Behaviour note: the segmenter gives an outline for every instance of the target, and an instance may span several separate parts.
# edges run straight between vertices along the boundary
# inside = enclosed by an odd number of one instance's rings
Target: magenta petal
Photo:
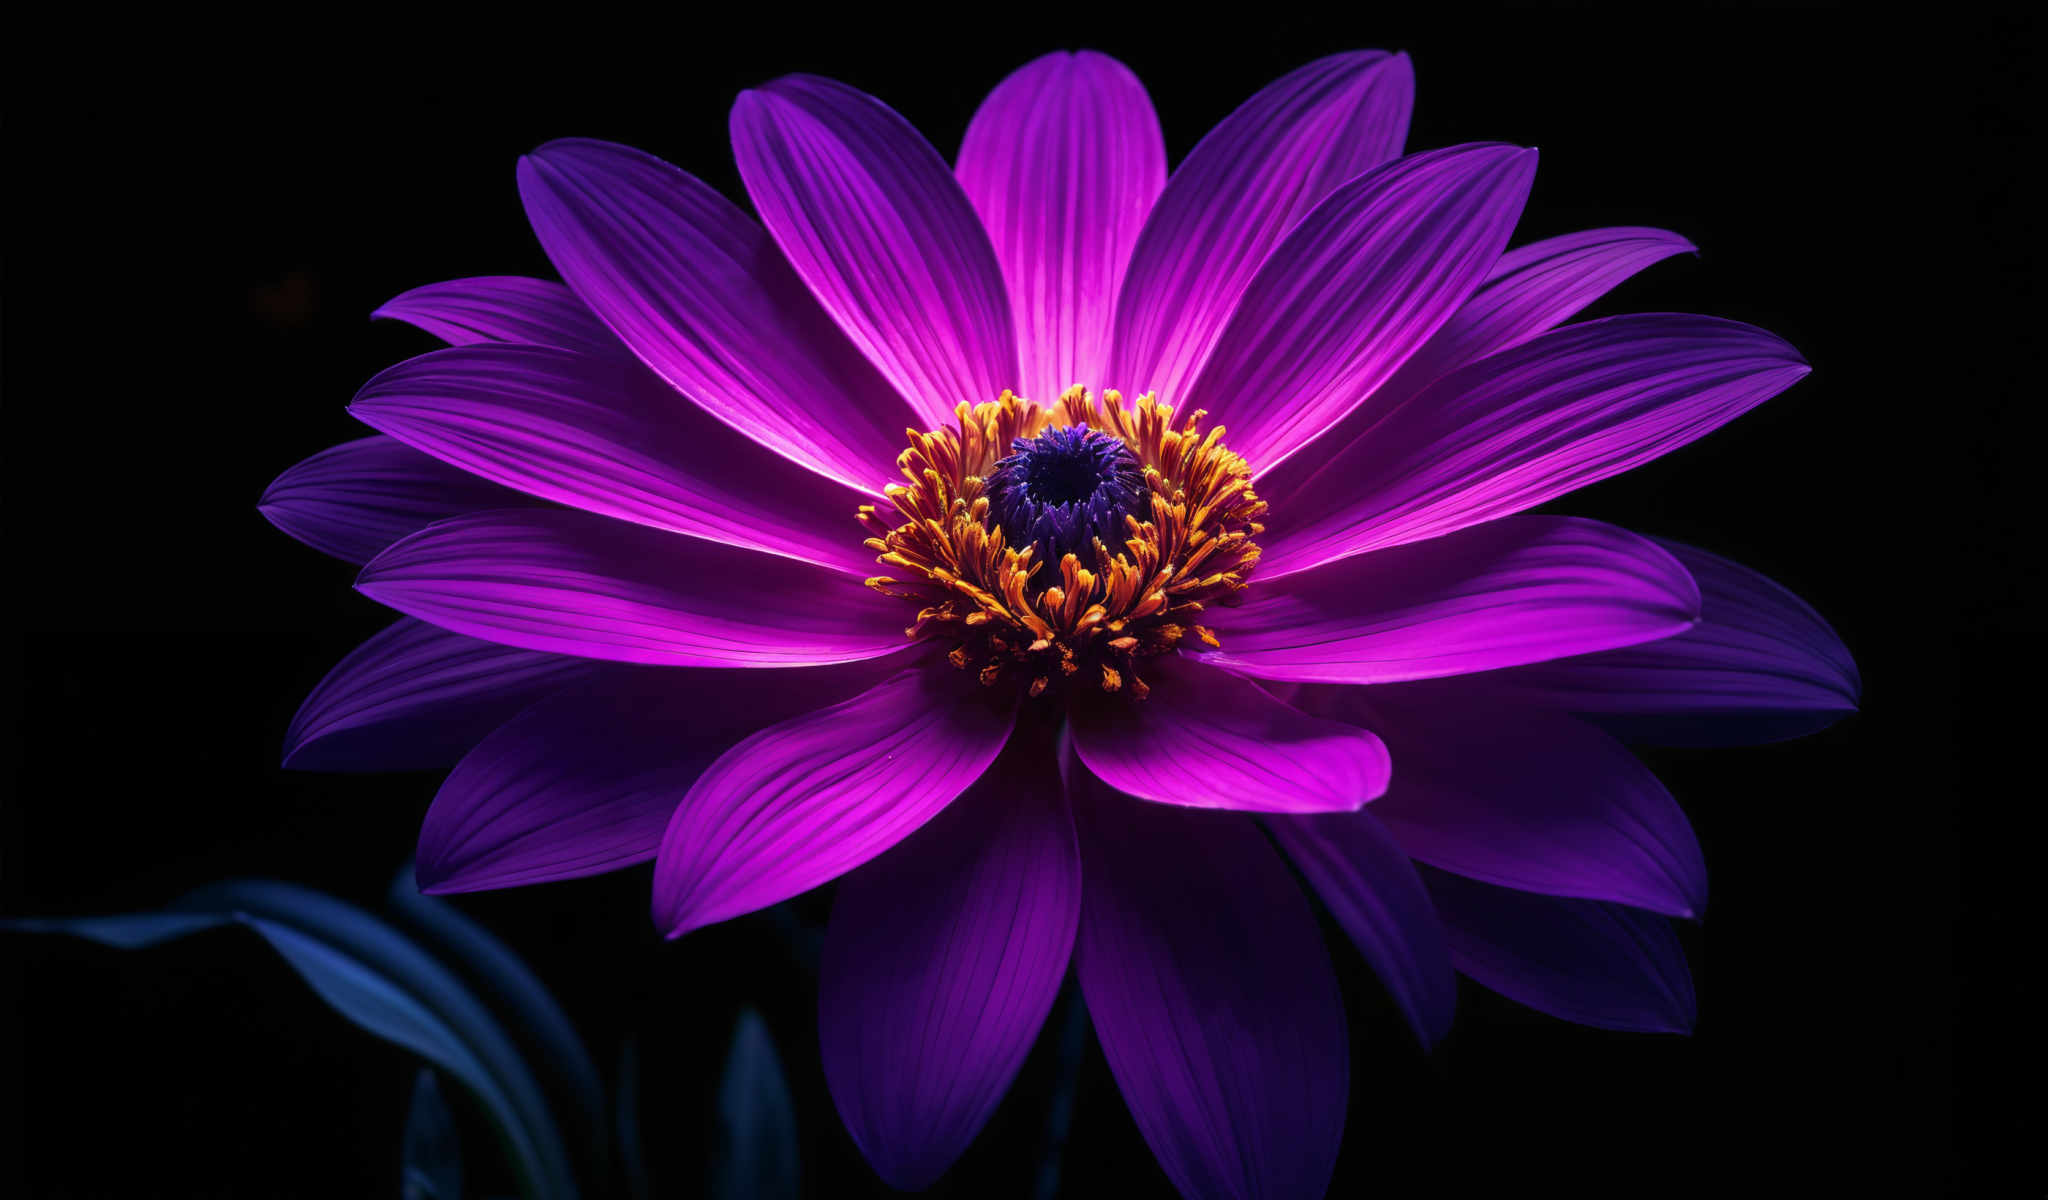
[[[1263,469],[1283,461],[1373,392],[1458,309],[1499,257],[1521,213],[1535,170],[1536,152],[1501,145],[1472,145],[1412,155],[1378,167],[1334,192],[1287,235],[1254,277],[1199,374],[1176,406],[1208,411],[1230,429],[1230,447]]]
[[[488,512],[442,522],[387,549],[363,569],[356,588],[376,601],[459,633],[533,650],[667,666],[795,667],[876,657],[905,647],[902,606],[847,576],[794,560],[710,543],[574,511]]]
[[[1320,689],[1299,701],[1318,713],[1365,723],[1386,740],[1400,767],[1388,791],[1371,809],[1408,855],[1424,863],[1484,882],[1529,892],[1612,901],[1679,917],[1697,917],[1705,908],[1708,875],[1700,847],[1684,812],[1655,776],[1613,738],[1569,715],[1491,698],[1475,689],[1435,688]]]
[[[278,529],[308,546],[351,563],[365,563],[389,545],[437,521],[469,512],[534,504],[530,498],[449,465],[389,437],[379,435],[347,442],[322,451],[288,469],[266,488],[257,510]]]
[[[874,556],[853,533],[852,516],[865,497],[825,477],[800,469],[714,419],[635,363],[537,347],[499,345],[440,350],[391,367],[367,383],[350,405],[351,414],[373,427],[467,471],[530,494],[607,516],[811,562],[863,578],[873,573]]]
[[[1454,967],[1489,989],[1544,1013],[1584,1025],[1624,1031],[1691,1033],[1698,1012],[1690,971],[1669,920],[1641,910],[1605,902],[1542,896],[1493,886],[1424,866],[1419,869],[1445,928]]]
[[[1794,349],[1769,333],[1737,322],[1679,314],[1648,314],[1617,317],[1567,326],[1451,373],[1391,412],[1333,457],[1310,487],[1318,501],[1291,517],[1287,531],[1265,538],[1262,580],[1374,549],[1432,537],[1522,510],[1641,464],[1695,440],[1788,387],[1810,370]]]
[[[706,184],[666,163],[627,147],[584,139],[552,142],[519,161],[519,187],[531,224],[557,270],[627,347],[662,378],[721,421],[784,457],[857,489],[876,491],[890,474],[909,410],[833,328],[761,228]]]
[[[1123,798],[1071,762],[1067,771],[1086,878],[1074,962],[1102,1049],[1139,1131],[1184,1197],[1285,1200],[1323,1197],[1341,1142],[1349,1085],[1349,1042],[1337,983],[1312,910],[1275,850],[1244,813],[1176,811]]]
[[[464,892],[588,876],[653,858],[671,814],[701,772],[731,745],[767,725],[851,695],[889,672],[885,663],[863,663],[781,672],[611,669],[605,676],[559,691],[520,714],[481,742],[457,764],[436,795],[421,829],[416,874],[423,891]]]
[[[1081,900],[1081,871],[1072,822],[1048,741],[1020,736],[974,785],[926,825],[883,855],[840,880],[827,933],[819,983],[820,1048],[827,1084],[846,1126],[878,1174],[893,1187],[914,1191],[929,1186],[950,1166],[982,1127],[1013,1079],[1054,1001],[1069,962]]]
[[[1456,984],[1441,928],[1428,895],[1407,855],[1374,815],[1384,798],[1361,812],[1265,817],[1267,829],[1320,897],[1382,981],[1425,1047],[1432,1045],[1448,1032],[1455,1012]],[[1407,762],[1403,756],[1401,781],[1406,781]]]
[[[1420,349],[1344,418],[1318,436],[1317,447],[1342,448],[1377,419],[1450,370],[1510,348],[1556,326],[1635,273],[1656,262],[1695,248],[1676,234],[1649,228],[1619,227],[1592,230],[1544,240],[1504,253],[1486,280]],[[1268,529],[1276,535],[1286,531],[1289,513],[1319,505],[1314,495],[1296,499],[1301,488],[1330,460],[1324,453],[1298,454],[1277,465],[1258,464],[1258,493],[1272,506]],[[1341,473],[1332,473],[1326,481],[1337,484]]]
[[[1001,268],[975,211],[940,154],[904,119],[872,96],[828,79],[793,74],[739,96],[729,119],[735,162],[766,227],[822,306],[931,427],[951,422],[955,404],[987,402],[1019,383],[1017,349]]]
[[[1302,682],[1382,683],[1483,671],[1644,642],[1682,632],[1698,618],[1701,598],[1690,576],[1676,558],[1646,538],[1593,520],[1521,515],[1435,539],[1341,560],[1308,572],[1254,585],[1246,604],[1217,616],[1224,647],[1204,660],[1261,678]]]
[[[726,752],[698,779],[676,811],[663,837],[656,867],[653,910],[656,923],[668,937],[762,908],[831,880],[888,849],[937,814],[988,768],[1009,736],[1015,709],[981,687],[973,675],[942,664],[906,670],[853,699],[766,728]]]
[[[1691,242],[1679,235],[1653,228],[1613,226],[1550,238],[1504,252],[1482,285],[1432,339],[1423,354],[1434,362],[1436,374],[1511,348],[1557,326],[1637,272],[1675,254],[1697,251]]]
[[[1823,618],[1796,595],[1758,573],[1708,552],[1668,541],[1660,543],[1691,571],[1702,592],[1702,620],[1682,635],[1633,647],[1507,671],[1478,682],[1523,700],[1589,715],[1605,728],[1630,740],[1679,745],[1722,745],[1781,740],[1817,731],[1856,709],[1862,683],[1852,656]]]
[[[397,771],[448,767],[493,730],[531,704],[606,668],[589,660],[516,649],[451,633],[421,621],[404,618],[362,643],[325,676],[301,705],[286,734],[284,763],[290,769],[324,771]]]
[[[1052,53],[1019,68],[992,91],[969,124],[955,172],[987,229],[1008,285],[1022,361],[1021,394],[1048,403],[1074,383],[1102,386],[1117,289],[1145,220],[1166,181],[1165,152],[1158,120],[1142,84],[1122,63],[1096,52]]]
[[[546,346],[601,356],[631,359],[629,351],[567,286],[550,281],[516,276],[463,278],[425,285],[397,296],[374,311],[372,318],[402,320],[457,346],[486,343]]]
[[[1276,699],[1249,681],[1184,657],[1168,656],[1148,661],[1143,669],[1153,685],[1150,698],[1140,701],[1090,690],[1077,691],[1070,708],[1070,731],[1075,751],[1092,772],[1120,791],[1169,805],[1286,813],[1353,811],[1385,790],[1390,769],[1385,747],[1364,729],[1307,715]]]
[[[1175,170],[1141,233],[1117,301],[1108,384],[1135,392],[1153,390],[1175,407],[1236,308],[1241,294],[1272,250],[1296,223],[1348,180],[1401,154],[1413,99],[1413,70],[1407,56],[1365,51],[1330,56],[1307,65],[1268,85],[1215,127]]]

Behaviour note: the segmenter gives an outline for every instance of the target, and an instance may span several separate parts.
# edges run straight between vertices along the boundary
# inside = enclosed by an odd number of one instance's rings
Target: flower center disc
[[[1000,525],[1010,546],[1032,545],[1038,561],[1058,561],[1064,554],[1086,552],[1098,538],[1114,543],[1126,516],[1138,511],[1138,503],[1146,488],[1141,465],[1121,440],[1084,427],[1054,427],[1034,438],[1018,438],[1012,444],[1013,453],[997,462],[985,486],[993,520]]]
[[[1006,391],[994,402],[956,407],[957,428],[910,434],[910,446],[897,461],[907,483],[886,488],[896,524],[873,504],[858,510],[880,563],[901,573],[867,580],[870,587],[920,604],[906,636],[954,641],[949,660],[992,686],[1012,677],[1036,697],[1069,680],[1144,698],[1150,689],[1135,673],[1144,659],[1169,652],[1191,635],[1213,647],[1218,639],[1196,619],[1209,604],[1233,602],[1256,564],[1265,505],[1252,491],[1248,464],[1222,444],[1220,427],[1203,434],[1200,410],[1174,429],[1171,410],[1146,394],[1127,407],[1116,391],[1105,391],[1100,402],[1076,385],[1051,410]]]

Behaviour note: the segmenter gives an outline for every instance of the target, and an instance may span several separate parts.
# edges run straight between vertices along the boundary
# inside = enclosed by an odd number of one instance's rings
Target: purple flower
[[[655,858],[654,917],[671,938],[840,879],[821,972],[820,1034],[828,1085],[854,1139],[892,1185],[925,1186],[963,1151],[1014,1076],[1072,960],[1109,1065],[1159,1163],[1187,1196],[1320,1195],[1339,1147],[1348,1083],[1347,1031],[1329,958],[1290,860],[1366,956],[1425,1043],[1448,1027],[1455,970],[1546,1013],[1611,1029],[1688,1030],[1692,984],[1667,918],[1697,916],[1706,898],[1701,852],[1679,806],[1616,738],[1727,744],[1800,735],[1853,710],[1856,668],[1821,618],[1771,581],[1710,554],[1586,520],[1525,511],[1696,439],[1799,380],[1808,367],[1781,339],[1735,321],[1661,313],[1561,324],[1625,277],[1690,245],[1657,229],[1599,229],[1506,249],[1536,166],[1534,151],[1483,143],[1402,156],[1413,86],[1407,58],[1368,51],[1315,61],[1253,96],[1168,175],[1157,118],[1133,74],[1101,54],[1054,54],[1019,69],[982,104],[953,168],[893,110],[834,81],[789,76],[738,98],[731,140],[758,223],[694,177],[627,147],[571,139],[522,159],[518,185],[536,234],[567,284],[493,277],[420,287],[378,310],[452,342],[372,379],[351,411],[378,432],[287,471],[263,502],[281,529],[364,566],[357,588],[406,616],[335,668],[294,721],[288,763],[321,770],[454,766],[425,819],[419,878],[441,892],[567,879]]]

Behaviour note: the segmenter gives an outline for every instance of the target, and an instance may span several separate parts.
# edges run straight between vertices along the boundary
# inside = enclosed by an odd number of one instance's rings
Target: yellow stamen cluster
[[[1218,639],[1196,620],[1210,604],[1231,602],[1257,564],[1265,505],[1253,492],[1247,463],[1221,443],[1222,427],[1201,433],[1205,412],[1197,410],[1175,429],[1171,409],[1146,393],[1127,408],[1117,391],[1105,391],[1099,403],[1077,384],[1051,409],[1006,391],[996,401],[956,407],[957,428],[908,433],[910,446],[897,460],[907,483],[884,489],[901,523],[892,525],[876,505],[863,505],[858,514],[882,563],[900,574],[868,579],[868,586],[921,605],[908,637],[955,640],[950,660],[992,687],[1007,677],[1027,684],[1033,697],[1068,679],[1143,698],[1150,690],[1135,672],[1142,659],[1171,651],[1189,636],[1213,647]],[[1059,425],[1080,425],[1122,440],[1143,468],[1150,514],[1126,516],[1126,538],[1115,548],[1095,538],[1088,561],[1069,552],[1055,565],[1035,560],[1034,546],[1011,547],[991,516],[983,482],[1014,441]]]

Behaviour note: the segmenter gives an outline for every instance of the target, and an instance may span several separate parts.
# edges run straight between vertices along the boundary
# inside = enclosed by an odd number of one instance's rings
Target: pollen
[[[1248,464],[1224,445],[1222,426],[1203,431],[1206,413],[1196,410],[1175,426],[1173,410],[1146,393],[1128,405],[1113,389],[1097,398],[1077,384],[1049,408],[1006,391],[995,401],[956,407],[954,428],[907,432],[909,447],[896,460],[905,482],[884,489],[894,513],[879,505],[862,506],[857,514],[886,573],[867,580],[869,586],[917,605],[907,637],[953,643],[947,659],[991,687],[1008,682],[1035,696],[1077,685],[1144,698],[1143,663],[1192,639],[1211,647],[1219,641],[1201,618],[1211,606],[1234,603],[1258,561],[1265,506],[1252,489]]]

